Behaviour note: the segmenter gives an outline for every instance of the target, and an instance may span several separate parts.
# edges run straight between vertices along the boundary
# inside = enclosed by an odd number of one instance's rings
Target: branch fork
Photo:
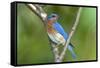
[[[69,44],[71,39],[74,34],[74,33],[76,30],[77,26],[79,22],[81,12],[82,8],[83,7],[79,7],[76,17],[75,23],[73,25],[71,30],[69,34],[69,36],[66,42],[65,43],[64,48],[63,46],[63,50],[59,55],[59,51],[58,46],[51,42],[52,50],[52,51],[54,55],[54,60],[55,58],[54,62],[58,63],[56,62],[62,62],[64,58],[65,52],[66,54],[67,47]],[[44,26],[46,26],[46,24],[45,24],[47,21],[47,14],[43,9],[41,5],[35,4],[27,4],[27,5],[33,12],[37,14],[37,15],[43,22]]]

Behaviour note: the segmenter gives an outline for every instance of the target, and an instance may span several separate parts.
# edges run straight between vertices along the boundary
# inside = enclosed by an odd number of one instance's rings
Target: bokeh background
[[[22,3],[18,3],[17,6],[17,63],[20,64],[32,64],[49,63],[54,63],[54,58],[52,52],[51,47],[48,40],[48,37],[45,30],[43,23],[38,16],[29,9],[26,5],[27,4]],[[83,61],[92,60],[96,60],[96,8],[90,7],[83,7],[80,18],[79,24],[71,40],[71,42],[74,46],[75,47],[74,49],[77,55],[77,60],[73,60],[71,55],[67,49],[65,57],[64,60],[64,62],[75,61]],[[66,6],[50,5],[45,5],[43,8],[47,13],[49,15],[52,13],[57,13],[59,16],[59,20],[58,20],[65,30],[65,31],[69,33],[71,29],[72,25],[73,25],[76,18],[76,15],[79,7],[70,6]]]

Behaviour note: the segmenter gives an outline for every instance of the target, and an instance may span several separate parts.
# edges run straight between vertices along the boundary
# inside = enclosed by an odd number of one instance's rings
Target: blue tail
[[[72,44],[69,44],[68,46],[68,50],[71,52],[73,59],[76,59],[76,55],[73,49],[73,48]]]

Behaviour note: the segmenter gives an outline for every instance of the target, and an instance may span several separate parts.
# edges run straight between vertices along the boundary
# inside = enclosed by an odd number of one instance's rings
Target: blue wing
[[[53,24],[54,29],[58,32],[67,40],[68,36],[68,35],[64,30],[62,26],[57,22]]]

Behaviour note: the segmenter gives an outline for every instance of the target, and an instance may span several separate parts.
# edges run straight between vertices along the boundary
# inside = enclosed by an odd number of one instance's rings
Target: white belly
[[[64,38],[60,33],[56,32],[54,33],[50,34],[52,33],[48,33],[48,35],[51,40],[59,45],[60,44],[64,45],[66,40]]]

